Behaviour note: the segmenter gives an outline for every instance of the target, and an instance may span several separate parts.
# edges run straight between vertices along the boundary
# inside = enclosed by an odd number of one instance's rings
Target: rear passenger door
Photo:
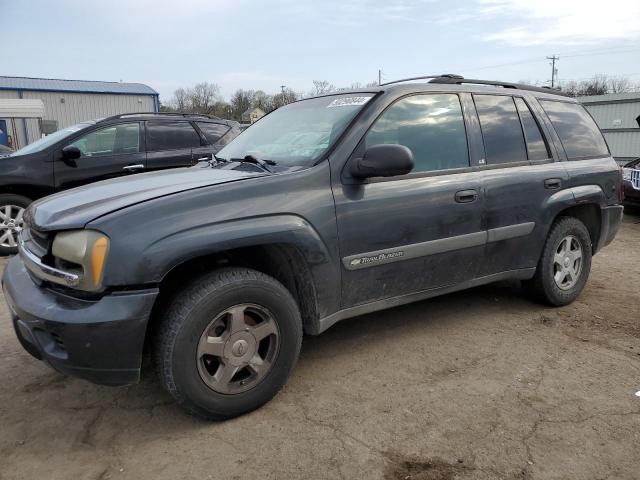
[[[146,130],[147,168],[153,170],[187,166],[192,165],[193,151],[199,149],[203,143],[199,134],[188,120],[173,120],[171,121],[146,121]]]
[[[547,234],[548,221],[545,217],[545,202],[552,195],[563,188],[568,178],[565,168],[561,162],[554,161],[546,127],[536,118],[530,105],[536,99],[507,95],[475,94],[473,96],[480,124],[485,152],[484,164],[481,168],[485,195],[485,213],[487,233],[486,256],[478,276],[483,276],[506,271],[535,267]]]

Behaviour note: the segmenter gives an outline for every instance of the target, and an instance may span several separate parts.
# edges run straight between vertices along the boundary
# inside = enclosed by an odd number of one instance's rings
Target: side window
[[[399,100],[382,113],[365,136],[366,147],[378,144],[401,144],[411,149],[415,162],[414,172],[430,171],[466,167],[470,166],[465,127],[459,97],[454,94],[426,94],[410,96]]]
[[[608,156],[609,151],[600,131],[592,118],[581,104],[555,101],[540,100],[540,103],[547,114],[561,141],[568,158],[575,159],[587,157]]]
[[[529,160],[541,160],[548,159],[551,157],[541,131],[530,109],[522,98],[516,97],[515,101],[524,131],[528,155]]]
[[[198,122],[197,125],[198,127],[203,133],[210,144],[216,144],[220,139],[220,138],[228,132],[230,128],[226,125],[216,123],[206,122]]]
[[[147,142],[147,151],[156,151],[182,149],[186,148],[199,147],[201,143],[199,135],[190,123],[185,121],[172,121],[170,122],[147,122],[146,128]]]
[[[513,98],[509,96],[479,94],[473,96],[480,122],[484,145],[487,164],[498,164],[527,161],[527,156],[522,128]]]
[[[72,145],[77,147],[81,152],[83,157],[91,157],[121,154],[136,153],[140,151],[140,143],[139,124],[136,123],[114,125],[93,131],[75,141]]]

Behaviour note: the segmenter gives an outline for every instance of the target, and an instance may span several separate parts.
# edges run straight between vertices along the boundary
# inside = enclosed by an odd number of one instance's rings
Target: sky
[[[88,0],[0,0],[0,31],[4,39],[0,56],[0,75],[146,83],[160,93],[162,102],[170,99],[174,90],[205,81],[219,84],[222,96],[228,99],[236,88],[259,89],[275,94],[283,84],[301,93],[310,91],[313,80],[326,80],[338,87],[377,81],[379,68],[384,81],[419,75],[455,73],[466,77],[508,81],[548,82],[552,71],[546,56],[558,55],[558,77],[561,81],[586,79],[594,75],[625,76],[640,83],[640,1],[636,0],[472,0],[444,2],[440,0],[177,0],[115,0],[96,2]]]

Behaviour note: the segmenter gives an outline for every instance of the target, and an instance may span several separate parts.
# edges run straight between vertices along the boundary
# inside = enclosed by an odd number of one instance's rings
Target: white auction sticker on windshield
[[[327,107],[328,108],[338,107],[353,106],[360,106],[365,104],[371,97],[367,96],[355,96],[351,97],[346,97],[338,98],[332,101]]]

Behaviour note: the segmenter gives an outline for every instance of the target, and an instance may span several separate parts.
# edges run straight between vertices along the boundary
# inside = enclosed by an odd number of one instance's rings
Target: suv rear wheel
[[[302,325],[298,306],[288,290],[273,278],[254,270],[239,268],[225,268],[198,278],[174,298],[162,319],[155,345],[155,359],[161,381],[164,387],[187,412],[207,419],[220,420],[233,417],[250,411],[269,401],[285,383],[298,358],[302,336]]]
[[[18,244],[18,235],[23,227],[23,215],[26,208],[32,201],[24,196],[13,194],[0,194],[0,255],[7,255],[16,253]]]
[[[546,303],[556,306],[566,305],[574,301],[581,292],[587,281],[590,271],[592,255],[592,245],[589,233],[585,225],[578,219],[571,217],[562,217],[553,224],[546,241],[534,278],[527,283],[536,297]]]

